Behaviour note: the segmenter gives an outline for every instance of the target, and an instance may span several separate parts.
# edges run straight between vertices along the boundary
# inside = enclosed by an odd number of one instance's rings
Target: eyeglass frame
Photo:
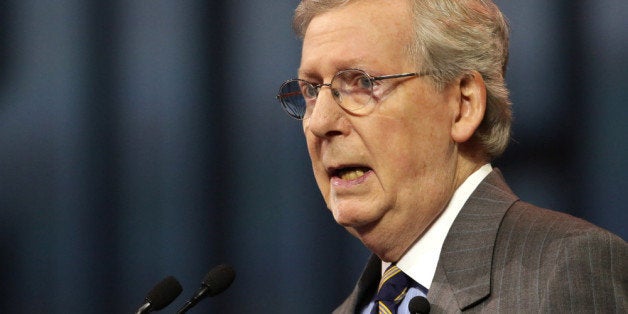
[[[341,73],[349,71],[357,71],[363,73],[369,80],[371,82],[369,103],[373,98],[373,83],[376,81],[398,78],[411,77],[420,77],[432,74],[429,72],[411,72],[377,76],[372,76],[362,69],[352,68],[341,70],[336,72],[329,83],[324,83],[316,84],[303,79],[295,78],[284,81],[279,88],[279,92],[276,96],[276,99],[280,101],[283,110],[291,117],[298,120],[305,120],[305,112],[301,118],[291,113],[287,110],[288,107],[284,101],[287,97],[280,92],[288,83],[297,82],[303,82],[312,86],[316,91],[316,96],[314,100],[318,98],[321,88],[325,86],[330,87],[330,90],[334,81]],[[352,110],[343,106],[340,97],[333,97],[338,106],[344,110],[354,114],[355,109]],[[304,99],[306,98],[301,91]],[[361,107],[357,109],[363,108],[366,104]]]

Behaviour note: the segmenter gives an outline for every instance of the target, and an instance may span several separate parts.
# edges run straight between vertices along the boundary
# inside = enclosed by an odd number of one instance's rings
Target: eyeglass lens
[[[373,85],[373,78],[361,70],[345,70],[337,73],[332,79],[330,86],[333,98],[342,107],[349,111],[354,112],[362,108],[369,103],[372,97]],[[298,119],[303,119],[310,113],[317,98],[321,88],[325,84],[315,85],[306,81],[298,79],[294,79],[284,83],[281,87],[279,93],[278,98],[281,102],[285,111],[291,116]]]

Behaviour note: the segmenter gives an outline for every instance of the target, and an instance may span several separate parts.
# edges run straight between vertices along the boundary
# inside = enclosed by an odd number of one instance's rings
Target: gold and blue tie
[[[375,305],[371,313],[374,314],[395,314],[397,311],[397,306],[403,299],[407,291],[410,284],[410,278],[400,270],[397,266],[393,264],[385,271],[380,281],[377,293],[375,297]]]

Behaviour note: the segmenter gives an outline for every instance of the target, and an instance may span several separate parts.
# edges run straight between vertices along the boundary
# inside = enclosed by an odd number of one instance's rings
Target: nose
[[[315,105],[308,119],[304,120],[304,128],[306,132],[308,131],[313,133],[316,137],[330,137],[348,133],[349,129],[349,125],[346,117],[346,113],[336,102],[336,101],[332,95],[333,91],[328,86],[324,86],[319,92]]]

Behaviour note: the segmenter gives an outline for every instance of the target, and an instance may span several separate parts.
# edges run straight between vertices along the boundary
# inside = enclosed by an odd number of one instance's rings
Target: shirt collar
[[[435,273],[442,247],[449,230],[458,214],[470,196],[481,182],[492,170],[491,164],[485,164],[468,177],[456,190],[446,208],[436,220],[429,228],[410,248],[401,258],[396,264],[401,270],[415,281],[426,288],[429,289]],[[382,274],[391,263],[382,262]]]

